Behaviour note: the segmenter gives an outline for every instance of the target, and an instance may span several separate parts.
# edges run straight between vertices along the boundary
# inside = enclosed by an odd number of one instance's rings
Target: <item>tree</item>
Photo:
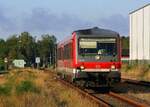
[[[6,53],[10,61],[12,61],[14,59],[18,58],[21,53],[18,51],[18,40],[17,35],[14,35],[12,36],[6,40],[7,53]]]
[[[122,38],[121,36],[121,42],[122,52],[122,56],[129,56],[129,37],[127,37],[123,36]]]
[[[38,51],[43,63],[43,64],[47,66],[48,65],[48,61],[49,61],[53,62],[54,58],[53,55],[54,57],[55,49],[56,40],[55,36],[47,34],[43,35],[42,34],[42,39],[38,41]]]
[[[3,58],[7,56],[6,54],[7,52],[6,42],[2,39],[0,39],[0,58]]]
[[[20,43],[19,47],[20,45],[19,49],[21,53],[21,55],[25,58],[23,58],[27,63],[27,65],[31,65],[31,63],[34,63],[35,55],[34,47],[35,48],[34,46],[35,42],[34,38],[29,34],[31,33],[26,32],[22,32],[20,36],[19,37],[19,42],[20,40],[19,44]]]
[[[4,59],[7,55],[6,54],[7,50],[6,46],[6,42],[2,39],[0,39],[0,70],[4,70]]]
[[[122,38],[121,36],[121,40],[122,48],[125,49],[129,49],[129,37],[127,37],[123,36]]]

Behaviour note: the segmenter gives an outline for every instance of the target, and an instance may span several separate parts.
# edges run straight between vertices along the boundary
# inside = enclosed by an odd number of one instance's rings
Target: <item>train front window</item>
[[[117,45],[116,38],[80,38],[79,41],[79,45],[78,43],[79,47],[78,52],[80,56],[84,57],[87,56],[93,56],[97,55],[102,56],[111,56],[113,57],[117,55]]]

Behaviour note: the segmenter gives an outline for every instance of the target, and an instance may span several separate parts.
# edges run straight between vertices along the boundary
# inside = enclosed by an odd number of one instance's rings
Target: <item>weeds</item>
[[[126,70],[126,71],[130,70],[133,66],[128,64]]]
[[[1,78],[0,78],[2,82],[1,81],[0,90],[0,107],[85,107],[86,104],[86,107],[97,107],[97,105],[88,101],[90,100],[84,99],[75,91],[71,89],[69,89],[54,79],[54,77],[47,72],[48,73],[42,72],[36,72],[35,70],[27,69],[21,69],[17,70],[14,70],[5,76]],[[82,99],[82,103],[81,101]]]
[[[1,85],[0,88],[0,95],[6,95],[7,96],[11,94],[12,86],[9,84],[3,84],[5,85]]]
[[[125,77],[126,78],[140,80],[149,81],[150,79],[150,71],[149,73],[150,69],[150,65],[148,64],[136,64],[138,63],[132,65],[128,64],[130,65],[123,65],[121,70]]]
[[[32,81],[26,80],[25,81],[21,81],[21,83],[16,86],[16,90],[17,94],[21,94],[25,92],[30,92],[39,93],[40,91],[40,90]]]

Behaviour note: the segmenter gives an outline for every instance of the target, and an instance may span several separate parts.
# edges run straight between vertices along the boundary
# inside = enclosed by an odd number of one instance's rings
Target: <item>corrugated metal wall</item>
[[[131,13],[130,16],[130,60],[150,60],[150,5],[148,5],[138,10]]]

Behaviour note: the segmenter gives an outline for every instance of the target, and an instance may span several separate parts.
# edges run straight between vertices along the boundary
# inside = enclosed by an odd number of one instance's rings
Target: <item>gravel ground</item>
[[[150,99],[149,101],[150,97],[150,87],[141,86],[132,84],[124,83],[120,83],[116,85],[112,88],[113,91],[125,96],[130,97],[128,98],[134,99],[139,102],[144,103],[150,106]]]
[[[102,99],[110,104],[114,107],[134,107],[130,105],[121,101],[106,94],[96,94],[97,97],[101,99]]]
[[[130,105],[115,98],[108,95],[109,90],[107,89],[109,88],[101,87],[98,88],[96,88],[94,89],[96,91],[93,91],[93,89],[90,89],[90,90],[87,91],[91,93],[100,99],[106,102],[107,104],[108,102],[111,106],[116,107],[134,107]]]

